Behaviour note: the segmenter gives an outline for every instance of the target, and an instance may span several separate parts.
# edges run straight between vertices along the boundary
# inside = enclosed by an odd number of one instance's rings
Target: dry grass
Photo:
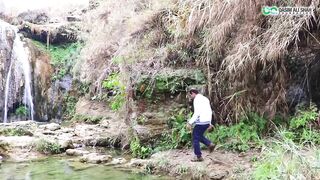
[[[87,46],[83,51],[84,63],[79,63],[78,70],[79,78],[96,83],[97,90],[102,80],[112,71],[120,71],[129,88],[131,87],[141,74],[148,74],[153,77],[158,71],[167,66],[180,67],[193,67],[197,65],[207,73],[209,94],[214,104],[214,108],[222,122],[236,122],[246,111],[255,111],[272,118],[277,113],[287,113],[286,90],[289,77],[285,64],[285,56],[299,47],[300,34],[307,31],[319,22],[316,16],[306,16],[302,17],[286,16],[265,17],[261,13],[261,7],[265,5],[273,5],[284,6],[288,5],[319,6],[319,2],[315,0],[310,1],[295,0],[283,2],[268,0],[261,1],[253,0],[232,0],[228,1],[214,0],[188,0],[182,1],[174,0],[158,1],[154,0],[148,1],[111,0],[103,3],[90,18],[92,23],[88,27],[91,31]],[[95,71],[91,72],[93,66]]]

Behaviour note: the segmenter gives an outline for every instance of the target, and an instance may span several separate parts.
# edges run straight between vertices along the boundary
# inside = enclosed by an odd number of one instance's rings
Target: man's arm
[[[192,125],[196,121],[199,116],[198,111],[199,113],[198,107],[198,103],[199,103],[197,99],[194,99],[194,105],[193,103],[194,108],[194,112],[191,118],[188,122],[188,124]]]

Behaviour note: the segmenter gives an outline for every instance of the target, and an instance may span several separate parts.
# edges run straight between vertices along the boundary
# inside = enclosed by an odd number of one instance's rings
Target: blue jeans
[[[206,125],[195,125],[195,127],[193,129],[193,134],[192,132],[193,140],[194,153],[197,157],[201,157],[202,153],[201,152],[200,146],[200,142],[208,146],[211,144],[211,141],[204,137],[204,133],[206,130],[210,125],[208,124]]]

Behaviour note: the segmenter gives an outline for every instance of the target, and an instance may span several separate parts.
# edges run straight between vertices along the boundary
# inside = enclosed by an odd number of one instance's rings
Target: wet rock
[[[146,164],[148,164],[146,163],[150,161],[148,160],[147,160],[132,158],[134,159],[131,159],[129,163],[125,165],[128,167],[141,167],[145,165]]]
[[[112,160],[112,161],[106,165],[116,165],[123,164],[127,162],[127,160],[123,158],[115,158],[113,159]]]
[[[67,155],[72,156],[82,156],[86,154],[89,154],[89,151],[87,151],[79,149],[67,149],[66,152]]]
[[[42,125],[38,127],[45,129],[43,130],[46,130],[55,131],[61,128],[62,127],[58,124],[54,123],[49,123],[51,124]]]
[[[88,146],[96,146],[103,147],[118,146],[120,143],[120,139],[119,139],[116,137],[94,137],[90,138],[87,138],[84,142],[85,145]]]
[[[89,153],[91,154],[84,155],[84,156],[80,158],[80,162],[84,162],[89,163],[97,164],[110,162],[112,160],[112,156],[108,155],[102,155],[95,153]]]

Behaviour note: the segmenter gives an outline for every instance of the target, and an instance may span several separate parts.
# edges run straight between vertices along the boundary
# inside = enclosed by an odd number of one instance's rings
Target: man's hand
[[[188,122],[186,126],[187,130],[191,131],[192,129],[192,127]]]
[[[214,128],[214,126],[210,124],[210,125],[207,130],[208,132],[212,132]]]

